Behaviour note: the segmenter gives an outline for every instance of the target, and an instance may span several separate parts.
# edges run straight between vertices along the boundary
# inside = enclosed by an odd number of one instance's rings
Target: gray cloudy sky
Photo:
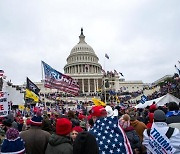
[[[116,70],[124,73],[125,80],[141,80],[144,82],[152,82],[168,74],[174,74],[175,70],[174,66],[180,59],[180,0],[91,0],[31,0],[27,1],[23,0],[0,0],[0,69],[4,70],[8,80],[10,79],[15,84],[21,84],[25,82],[27,76],[34,82],[41,80],[41,59],[60,72],[64,72],[63,68],[66,63],[66,59],[70,53],[71,49],[79,42],[80,28],[83,27],[86,38],[86,42],[92,47],[99,58],[99,62],[103,67],[105,62],[105,70]],[[104,56],[106,52],[111,59],[105,60]]]

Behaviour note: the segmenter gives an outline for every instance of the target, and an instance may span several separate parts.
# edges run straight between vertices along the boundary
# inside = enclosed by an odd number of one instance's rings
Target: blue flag
[[[131,154],[133,153],[129,142],[126,135],[118,123],[118,119],[119,118],[111,116],[113,117],[108,117],[102,118],[97,120],[93,127],[90,131],[90,133],[94,135],[99,146],[99,153],[104,154]]]
[[[141,101],[139,101],[143,104],[149,99],[144,95],[141,96]]]

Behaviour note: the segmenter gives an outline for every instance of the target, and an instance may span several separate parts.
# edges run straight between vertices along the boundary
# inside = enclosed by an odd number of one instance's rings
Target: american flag
[[[79,91],[79,86],[76,80],[75,80],[69,76],[63,74],[57,71],[50,66],[44,62],[42,60],[43,68],[44,66],[45,81],[44,85],[46,88],[57,89],[67,93],[69,93],[73,95],[78,95]]]
[[[115,117],[111,116],[112,117],[107,117],[98,119],[91,130],[90,131],[96,138],[96,140],[99,146],[99,150],[100,154],[133,154],[130,144],[126,135],[118,123],[118,118],[114,116]]]

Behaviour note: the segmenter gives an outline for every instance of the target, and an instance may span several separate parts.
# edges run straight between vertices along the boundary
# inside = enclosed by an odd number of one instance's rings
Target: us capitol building
[[[80,93],[88,93],[95,92],[102,87],[102,80],[103,76],[102,71],[102,66],[98,63],[99,59],[95,53],[92,47],[85,42],[85,37],[83,33],[83,29],[81,27],[81,33],[79,37],[79,43],[73,47],[71,51],[69,56],[67,58],[67,63],[64,68],[64,72],[67,76],[68,75],[77,80],[80,87]]]
[[[99,63],[99,59],[96,54],[92,47],[85,42],[85,37],[83,33],[83,29],[81,27],[81,32],[79,38],[79,43],[73,47],[71,51],[69,56],[67,58],[67,63],[64,67],[64,74],[68,75],[77,80],[80,87],[80,93],[84,93],[88,94],[95,93],[100,90],[104,90],[105,88],[105,84],[108,80],[109,86],[105,89],[108,90],[112,90],[117,92],[120,91],[127,91],[131,92],[135,91],[142,90],[144,85],[142,81],[126,81],[123,79],[117,74],[113,76],[109,75],[104,76],[102,71],[102,67]],[[45,93],[55,91],[50,89],[44,88],[41,82],[36,82],[36,84],[41,90],[41,92]]]

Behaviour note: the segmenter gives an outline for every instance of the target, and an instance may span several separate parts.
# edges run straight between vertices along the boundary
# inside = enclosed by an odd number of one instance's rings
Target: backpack
[[[168,139],[170,139],[175,129],[176,128],[169,127],[165,135],[166,135]],[[151,129],[147,129],[147,133],[149,137],[150,135],[150,133]]]
[[[138,150],[141,146],[140,139],[135,130],[130,131],[126,132],[127,137],[131,145],[132,150],[133,149],[138,148]]]

